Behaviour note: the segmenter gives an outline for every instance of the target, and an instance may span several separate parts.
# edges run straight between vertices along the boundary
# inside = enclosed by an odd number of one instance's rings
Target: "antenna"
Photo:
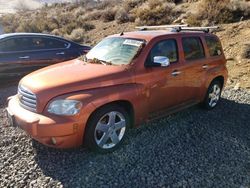
[[[120,32],[120,36],[123,36],[124,34],[124,32],[126,28],[126,26],[124,26],[121,33]]]

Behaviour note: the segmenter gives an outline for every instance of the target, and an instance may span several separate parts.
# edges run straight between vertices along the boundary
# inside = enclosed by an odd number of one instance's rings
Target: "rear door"
[[[58,40],[52,37],[42,36],[32,36],[30,38],[32,45],[33,50],[31,51],[34,62],[33,66],[34,70],[43,67],[56,63],[61,62],[68,60],[70,55],[67,50],[70,46],[70,43],[63,41]]]
[[[207,61],[204,48],[203,45],[202,39],[201,37],[196,35],[197,36],[188,36],[182,37],[182,47],[183,55],[182,53],[183,59],[182,57],[183,65],[183,71],[185,75],[184,74],[185,77],[183,85],[185,94],[183,95],[185,101],[197,101],[199,98],[203,82],[205,77],[204,76],[203,66],[206,65]]]
[[[225,60],[224,56],[222,59],[223,53],[222,47],[221,45],[218,38],[214,36],[205,36],[205,42],[207,46],[209,56],[207,60],[207,64],[203,64],[205,65],[203,67],[205,72],[208,73],[208,72],[216,67],[221,66],[219,65],[224,65],[225,61]]]
[[[30,44],[27,38],[21,37],[10,37],[12,38],[3,39],[0,43],[0,75],[1,79],[14,77],[21,76],[25,74],[29,71],[28,67],[31,62],[31,58],[29,53],[28,51],[30,48]]]

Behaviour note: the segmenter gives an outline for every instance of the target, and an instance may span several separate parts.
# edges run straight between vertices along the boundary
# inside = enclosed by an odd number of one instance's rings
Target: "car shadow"
[[[77,187],[110,186],[115,187],[124,186],[129,187],[150,186],[154,185],[160,187],[165,185],[176,186],[184,186],[205,187],[209,186],[213,187],[226,182],[226,185],[240,185],[249,184],[250,166],[250,131],[249,127],[250,123],[250,105],[222,99],[220,105],[211,111],[206,111],[196,106],[158,120],[153,121],[144,125],[139,128],[130,130],[127,138],[121,148],[112,153],[106,154],[98,154],[87,151],[83,148],[67,150],[61,150],[49,148],[38,143],[34,142],[34,148],[36,151],[35,160],[45,175],[59,181],[66,187]],[[151,184],[155,182],[158,184]]]

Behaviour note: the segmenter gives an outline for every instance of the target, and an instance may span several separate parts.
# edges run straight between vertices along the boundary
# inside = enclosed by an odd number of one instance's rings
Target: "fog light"
[[[56,145],[57,142],[55,138],[53,136],[51,139],[52,144],[55,145]]]

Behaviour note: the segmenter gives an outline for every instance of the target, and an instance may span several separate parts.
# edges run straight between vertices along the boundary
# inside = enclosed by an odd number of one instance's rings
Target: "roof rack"
[[[141,30],[145,30],[162,29],[174,29],[172,30],[176,32],[185,31],[199,31],[207,33],[211,31],[212,30],[218,29],[219,28],[218,26],[202,27],[190,27],[187,25],[162,25],[158,26],[140,26],[135,28]]]
[[[184,26],[186,27],[179,27],[173,28],[177,31],[175,32],[186,31],[199,31],[203,32],[208,33],[212,30],[218,29],[220,27],[216,26],[204,27],[188,27]]]
[[[139,26],[134,28],[141,30],[142,30],[161,29],[177,28],[180,27],[185,27],[189,26],[186,24],[184,25],[166,25],[152,26]]]

